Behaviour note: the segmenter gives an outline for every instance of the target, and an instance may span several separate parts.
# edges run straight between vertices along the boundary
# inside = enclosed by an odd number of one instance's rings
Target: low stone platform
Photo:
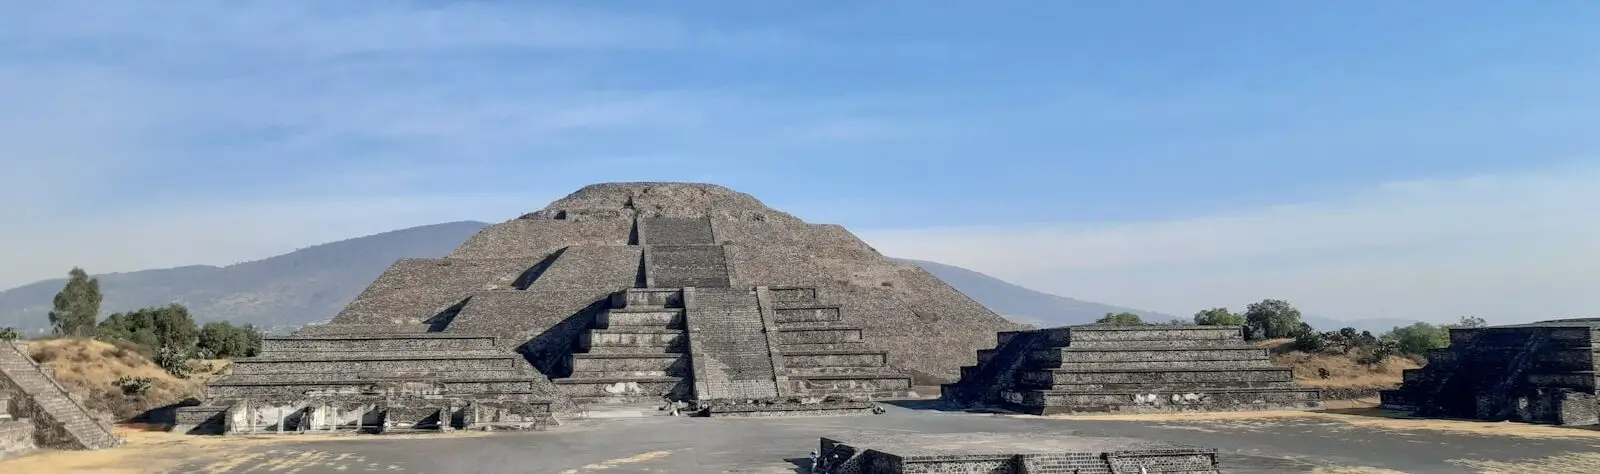
[[[1123,326],[1091,325],[998,333],[996,349],[978,351],[976,365],[961,368],[961,381],[942,386],[942,399],[961,405],[999,406],[1034,414],[1117,412],[1226,411],[1315,409],[1321,406],[1320,391],[1294,386],[1291,369],[1272,365],[1265,349],[1258,348],[1244,340],[1242,326]]]
[[[900,434],[852,436],[846,439],[822,438],[813,472],[826,473],[896,474],[905,473],[1000,473],[1023,474],[1063,473],[1093,473],[1200,474],[1219,473],[1216,450],[1127,438],[1096,438],[1076,436],[1069,433],[994,433],[980,432],[953,434]]]
[[[1545,321],[1531,324],[1475,328],[1450,329],[1450,346],[1427,352],[1428,364],[1422,368],[1404,370],[1402,387],[1380,393],[1384,408],[1413,411],[1420,416],[1471,418],[1495,421],[1509,420],[1564,425],[1600,425],[1600,385],[1596,370],[1600,355],[1600,318]]]

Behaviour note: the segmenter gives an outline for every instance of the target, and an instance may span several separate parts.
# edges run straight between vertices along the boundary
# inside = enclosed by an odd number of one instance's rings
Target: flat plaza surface
[[[847,417],[739,419],[650,416],[593,419],[568,423],[545,432],[459,433],[440,435],[370,436],[293,435],[270,437],[183,436],[165,433],[130,433],[128,446],[96,452],[50,452],[0,463],[0,472],[132,472],[325,473],[390,472],[447,473],[808,473],[809,455],[823,436],[841,437],[933,433],[995,432],[999,433],[1064,432],[1079,436],[1130,437],[1220,449],[1224,472],[1245,473],[1319,472],[1326,473],[1595,472],[1600,463],[1600,430],[1506,423],[1404,419],[1372,409],[1289,412],[1051,418],[936,410],[928,402],[894,402],[883,415]]]

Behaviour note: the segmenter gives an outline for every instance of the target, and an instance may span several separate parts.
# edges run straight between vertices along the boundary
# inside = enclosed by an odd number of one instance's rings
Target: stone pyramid
[[[238,426],[304,429],[296,419],[333,420],[325,415],[296,415],[326,405],[343,405],[338,413],[358,413],[379,424],[373,413],[404,412],[428,426],[463,425],[468,418],[539,424],[543,413],[572,413],[584,404],[655,400],[716,400],[831,395],[874,396],[904,394],[914,385],[950,382],[997,331],[1019,328],[918,267],[890,260],[838,225],[810,224],[722,186],[687,183],[608,183],[588,186],[538,211],[486,228],[443,259],[406,259],[396,262],[328,324],[308,327],[287,338],[268,340],[262,357],[240,361],[233,375],[212,382],[213,402],[190,409],[189,425],[239,419]],[[306,394],[386,393],[389,409],[372,402],[308,402]],[[393,408],[414,403],[394,400],[394,393],[432,386],[421,414]],[[487,406],[490,400],[518,400],[530,406]],[[242,400],[274,409],[232,409]],[[315,424],[333,429],[348,420]]]

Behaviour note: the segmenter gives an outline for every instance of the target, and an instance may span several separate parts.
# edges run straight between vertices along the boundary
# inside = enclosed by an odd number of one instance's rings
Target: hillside
[[[934,262],[906,259],[896,259],[917,265],[1003,316],[1014,321],[1043,327],[1076,324],[1090,323],[1108,313],[1127,312],[1138,314],[1146,321],[1166,321],[1179,317],[1162,313],[1121,307],[1060,296],[1029,289],[973,270]]]
[[[200,322],[221,319],[268,328],[290,328],[331,318],[395,260],[408,257],[441,257],[489,224],[463,221],[404,229],[309,247],[279,256],[221,267],[195,266],[98,275],[105,297],[101,315],[176,302],[187,305]],[[933,262],[901,259],[920,266],[1000,314],[1019,322],[1043,326],[1087,323],[1109,312],[1133,312],[1152,322],[1184,317],[1075,299],[1037,291],[964,268]],[[0,327],[12,326],[38,333],[47,327],[47,316],[53,296],[65,282],[55,278],[0,292]],[[1348,323],[1307,316],[1307,322],[1320,329],[1333,330],[1348,324],[1361,329],[1385,329],[1410,322]],[[94,262],[83,262],[92,273]]]
[[[405,229],[309,247],[283,255],[223,267],[195,266],[96,275],[105,294],[101,315],[176,302],[187,305],[200,321],[221,319],[267,327],[295,326],[331,317],[399,257],[441,257],[488,224],[477,222],[455,222]],[[39,282],[0,292],[0,325],[30,329],[47,328],[47,315],[54,295],[64,285],[64,278]],[[83,262],[87,270],[94,272],[93,262]]]

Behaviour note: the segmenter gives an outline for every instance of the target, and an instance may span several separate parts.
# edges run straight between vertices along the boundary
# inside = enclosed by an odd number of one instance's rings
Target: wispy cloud
[[[1182,314],[1219,305],[1238,307],[1263,298],[1287,298],[1313,313],[1363,317],[1402,317],[1449,320],[1461,315],[1478,315],[1504,322],[1595,315],[1591,288],[1600,287],[1600,209],[1600,168],[1578,167],[1526,173],[1393,183],[1341,197],[1206,216],[1146,222],[1066,223],[1026,227],[954,228],[875,231],[863,234],[876,248],[888,254],[957,264],[1016,281],[1025,281],[1052,292]]]

